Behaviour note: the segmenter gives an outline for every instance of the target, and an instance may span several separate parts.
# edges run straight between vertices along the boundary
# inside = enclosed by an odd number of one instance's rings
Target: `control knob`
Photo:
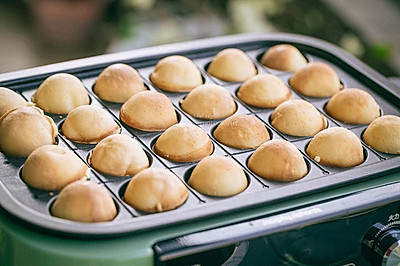
[[[361,249],[362,249],[362,253],[365,259],[375,266],[389,266],[400,265],[400,224],[396,223],[385,225],[381,223],[376,223],[368,230],[363,239]]]

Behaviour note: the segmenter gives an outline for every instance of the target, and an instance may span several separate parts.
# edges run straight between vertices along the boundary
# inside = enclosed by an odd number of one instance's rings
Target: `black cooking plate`
[[[394,91],[394,85],[384,77],[341,49],[320,40],[303,36],[287,34],[267,34],[265,35],[242,35],[221,37],[142,49],[72,61],[0,75],[0,85],[19,92],[29,101],[39,85],[51,74],[62,72],[74,74],[82,80],[88,90],[92,100],[91,104],[99,106],[109,111],[119,123],[119,109],[122,104],[114,104],[102,101],[91,90],[96,78],[105,67],[113,63],[126,63],[137,69],[149,89],[160,91],[168,96],[174,105],[181,122],[197,124],[207,132],[212,139],[215,149],[214,153],[233,157],[243,166],[250,182],[249,187],[239,195],[223,198],[208,197],[195,191],[188,186],[185,179],[196,164],[172,163],[156,155],[151,149],[151,145],[160,133],[146,133],[124,126],[123,133],[137,138],[152,161],[152,166],[168,168],[184,181],[190,191],[188,200],[178,209],[162,213],[149,214],[138,211],[124,203],[121,197],[128,181],[132,177],[115,177],[105,176],[91,169],[91,179],[104,185],[111,193],[120,212],[114,221],[101,223],[80,223],[52,217],[49,210],[51,204],[57,196],[56,192],[43,191],[30,188],[19,177],[25,158],[16,158],[0,154],[0,205],[14,216],[34,226],[58,234],[91,237],[108,237],[175,224],[219,214],[239,212],[245,208],[253,208],[272,204],[281,201],[343,186],[399,171],[400,167],[400,156],[391,155],[374,151],[363,143],[365,161],[356,167],[344,168],[327,167],[316,163],[305,154],[305,147],[311,138],[297,138],[280,134],[270,124],[268,119],[273,110],[249,107],[236,98],[236,91],[241,84],[224,82],[211,77],[206,71],[206,66],[221,49],[232,47],[242,49],[251,57],[260,73],[271,73],[280,77],[287,85],[292,73],[273,70],[262,66],[258,60],[269,47],[282,43],[294,44],[306,57],[309,61],[321,61],[329,64],[336,70],[345,88],[360,88],[370,93],[381,107],[382,114],[400,115],[400,98]],[[179,106],[179,100],[185,97],[186,93],[169,93],[158,89],[149,80],[149,76],[157,62],[164,57],[175,54],[183,55],[192,59],[198,67],[207,83],[217,83],[228,89],[234,98],[238,107],[237,113],[254,115],[263,121],[274,139],[285,139],[291,142],[302,152],[310,170],[307,176],[298,181],[286,183],[270,182],[256,176],[247,169],[246,160],[254,150],[240,150],[227,147],[217,142],[212,136],[212,131],[220,121],[207,121],[195,119],[181,110]],[[324,112],[323,107],[328,99],[307,98],[293,91],[294,98],[309,100],[327,119],[330,127],[337,126],[348,128],[360,138],[367,125],[356,126],[341,123],[331,118]],[[73,150],[86,162],[89,154],[94,145],[76,144],[59,135],[59,145],[63,145]],[[50,115],[59,126],[66,116]]]

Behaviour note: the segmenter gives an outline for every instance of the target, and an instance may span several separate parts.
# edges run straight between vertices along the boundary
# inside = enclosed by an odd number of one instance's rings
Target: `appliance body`
[[[23,165],[23,159],[9,158],[1,154],[0,175],[0,265],[174,265],[181,264],[267,265],[368,265],[368,260],[361,255],[361,244],[366,233],[368,239],[364,241],[364,252],[368,253],[368,242],[373,250],[380,241],[368,238],[367,229],[377,223],[385,225],[399,220],[398,211],[400,195],[400,156],[380,154],[364,146],[367,158],[362,165],[353,169],[324,169],[305,156],[312,169],[307,177],[302,180],[286,184],[260,180],[246,168],[246,159],[251,151],[233,151],[215,142],[218,152],[233,157],[240,163],[252,180],[252,187],[240,195],[231,198],[215,199],[193,192],[183,208],[160,214],[142,215],[125,204],[121,198],[121,191],[129,177],[121,181],[116,178],[108,178],[92,170],[93,178],[107,187],[120,207],[121,218],[109,223],[90,224],[73,222],[51,217],[48,210],[51,200],[46,193],[30,191],[18,177],[18,173]],[[285,34],[229,36],[155,47],[67,62],[0,75],[0,85],[19,91],[28,101],[39,84],[52,73],[65,72],[77,75],[89,90],[93,103],[103,107],[117,118],[119,107],[99,100],[91,90],[97,75],[107,66],[116,62],[128,63],[137,68],[149,88],[157,90],[149,80],[149,76],[157,61],[168,55],[181,54],[192,58],[202,70],[202,74],[206,81],[224,85],[234,96],[239,84],[220,83],[207,75],[204,69],[214,55],[223,48],[236,47],[244,50],[256,61],[267,48],[277,43],[290,43],[296,45],[308,55],[309,61],[323,61],[335,65],[345,87],[362,87],[374,93],[385,112],[399,115],[399,94],[396,87],[388,80],[343,51],[324,42],[309,37]],[[185,174],[192,165],[176,165],[158,158],[150,149],[151,139],[127,128],[127,134],[137,137],[153,158],[153,165],[167,168],[174,172],[184,181]],[[249,113],[262,119],[275,138],[286,139],[296,144],[303,151],[308,139],[296,139],[279,134],[270,127],[268,120],[271,110],[266,111],[249,108],[237,101],[239,112]],[[200,122],[186,115],[179,107],[180,95],[168,94],[182,120],[198,124],[212,136],[212,124]],[[71,148],[84,160],[92,147],[75,146],[60,136],[60,141]],[[258,71],[276,74],[287,82],[291,74],[267,70],[258,65]],[[325,101],[308,99],[322,111]],[[349,128],[360,137],[365,126]],[[331,125],[348,127],[336,122],[329,118]]]
[[[275,205],[247,211],[240,214],[225,215],[191,223],[172,226],[110,238],[81,238],[55,235],[17,220],[1,209],[0,216],[1,237],[0,242],[0,265],[193,265],[197,264],[204,265],[371,265],[372,260],[367,260],[362,253],[363,239],[370,228],[377,223],[389,225],[400,223],[400,192],[399,173],[384,176],[381,180],[371,180],[361,184],[357,184],[336,190],[308,196],[301,199],[292,200]]]
[[[400,218],[399,183],[395,183],[384,186],[375,187],[355,193],[299,208],[276,215],[265,217],[214,229],[184,235],[156,243],[154,247],[157,265],[206,265],[210,261],[218,261],[220,265],[399,265],[400,261]]]

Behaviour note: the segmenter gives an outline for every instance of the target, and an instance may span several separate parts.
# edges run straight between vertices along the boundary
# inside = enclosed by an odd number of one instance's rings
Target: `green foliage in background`
[[[341,47],[371,66],[386,76],[400,75],[390,67],[389,60],[393,49],[386,43],[368,43],[359,32],[342,21],[338,15],[325,5],[323,1],[309,0],[208,0],[201,1],[185,0],[123,0],[123,4],[136,12],[136,17],[144,12],[149,16],[154,16],[154,13],[167,19],[165,25],[160,25],[163,30],[163,42],[169,42],[165,35],[169,32],[174,35],[173,40],[178,41],[181,36],[180,32],[184,31],[181,24],[196,15],[201,14],[206,18],[216,16],[227,22],[228,26],[223,34],[250,32],[271,32],[276,31],[302,34],[325,40]],[[132,25],[121,19],[122,35],[126,36],[127,32],[131,31]],[[199,23],[198,27],[203,26]],[[164,10],[162,12],[156,10]]]
[[[355,29],[350,27],[343,22],[340,17],[320,1],[310,0],[294,0],[287,1],[284,12],[275,16],[270,16],[268,19],[280,30],[286,32],[290,32],[307,35],[322,39],[335,44],[345,49],[386,76],[397,76],[400,75],[392,68],[388,62],[392,53],[392,48],[389,44],[381,43],[370,43],[366,42],[362,35]]]
[[[386,43],[369,43],[356,28],[352,28],[348,25],[322,1],[314,0],[108,0],[108,5],[103,15],[101,24],[94,31],[87,33],[88,39],[81,47],[70,46],[52,50],[47,42],[43,55],[54,61],[64,60],[63,54],[68,58],[75,56],[89,56],[106,52],[133,49],[167,43],[238,33],[257,32],[261,33],[276,32],[287,32],[301,34],[318,38],[340,46],[386,76],[400,76],[390,65],[393,53],[393,47]],[[11,10],[16,10],[15,16],[19,14],[21,27],[27,30],[35,41],[37,34],[32,28],[32,16],[27,8],[26,1],[3,0],[0,7],[4,6]],[[387,0],[392,2],[400,7],[400,0]],[[74,2],[79,0],[56,0]],[[83,51],[76,51],[72,49],[80,49]],[[93,32],[97,38],[93,39]]]

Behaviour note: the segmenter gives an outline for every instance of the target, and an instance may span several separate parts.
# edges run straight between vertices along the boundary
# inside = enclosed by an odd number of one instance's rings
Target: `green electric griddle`
[[[279,133],[270,124],[268,119],[272,110],[251,107],[240,101],[235,94],[241,83],[230,83],[219,80],[207,74],[207,66],[214,56],[223,49],[232,47],[242,49],[251,57],[259,73],[271,73],[278,76],[287,84],[293,73],[274,70],[261,65],[259,61],[263,53],[274,44],[287,43],[294,45],[302,52],[309,62],[320,61],[331,65],[338,73],[344,88],[357,87],[371,93],[380,106],[382,114],[400,115],[400,99],[397,87],[387,79],[344,51],[323,41],[304,36],[280,33],[276,34],[226,36],[147,48],[77,60],[13,72],[0,75],[0,86],[11,88],[29,100],[41,82],[51,74],[65,72],[73,74],[80,78],[89,92],[92,104],[105,109],[123,126],[123,133],[137,139],[151,158],[153,167],[161,167],[172,170],[190,189],[189,198],[183,206],[168,212],[151,214],[141,212],[127,205],[122,198],[123,192],[131,177],[116,177],[106,176],[91,169],[91,180],[102,184],[108,189],[119,209],[118,217],[112,222],[91,224],[68,221],[51,216],[49,207],[59,193],[30,189],[19,176],[25,159],[0,154],[0,206],[0,261],[1,265],[149,265],[160,262],[159,258],[163,254],[156,248],[158,242],[187,234],[226,226],[259,218],[273,217],[315,205],[331,203],[333,206],[320,212],[311,214],[307,218],[309,223],[350,212],[349,206],[339,207],[337,203],[346,198],[395,185],[400,178],[400,156],[380,153],[363,144],[365,161],[358,166],[342,169],[320,165],[307,156],[304,149],[311,138],[298,138]],[[174,163],[161,158],[152,151],[152,145],[161,132],[147,133],[129,127],[118,121],[120,105],[102,101],[93,93],[92,88],[96,78],[103,69],[112,63],[126,63],[137,69],[149,90],[155,90],[166,94],[173,103],[181,122],[197,124],[208,133],[214,143],[214,153],[234,158],[243,168],[251,184],[245,191],[238,195],[226,198],[216,198],[203,195],[190,188],[186,183],[188,175],[196,163]],[[288,183],[270,182],[255,175],[247,168],[246,161],[254,150],[240,150],[227,147],[214,140],[212,133],[219,121],[205,121],[191,117],[180,108],[179,101],[187,94],[164,92],[151,83],[149,76],[157,62],[164,57],[175,54],[185,55],[194,61],[201,72],[204,82],[222,85],[231,93],[238,107],[237,113],[253,115],[262,120],[274,139],[284,139],[293,143],[302,153],[309,167],[309,174],[301,180]],[[294,98],[304,99],[312,103],[327,118],[330,127],[336,126],[348,128],[360,138],[367,125],[348,125],[335,120],[324,113],[324,105],[328,99],[311,98],[292,91]],[[93,145],[76,144],[59,134],[59,143],[71,149],[86,162]],[[300,225],[306,217],[298,217],[288,226],[272,224],[263,233],[274,232]],[[397,198],[396,192],[386,198],[366,205],[390,203]],[[59,126],[66,117],[49,114]]]

